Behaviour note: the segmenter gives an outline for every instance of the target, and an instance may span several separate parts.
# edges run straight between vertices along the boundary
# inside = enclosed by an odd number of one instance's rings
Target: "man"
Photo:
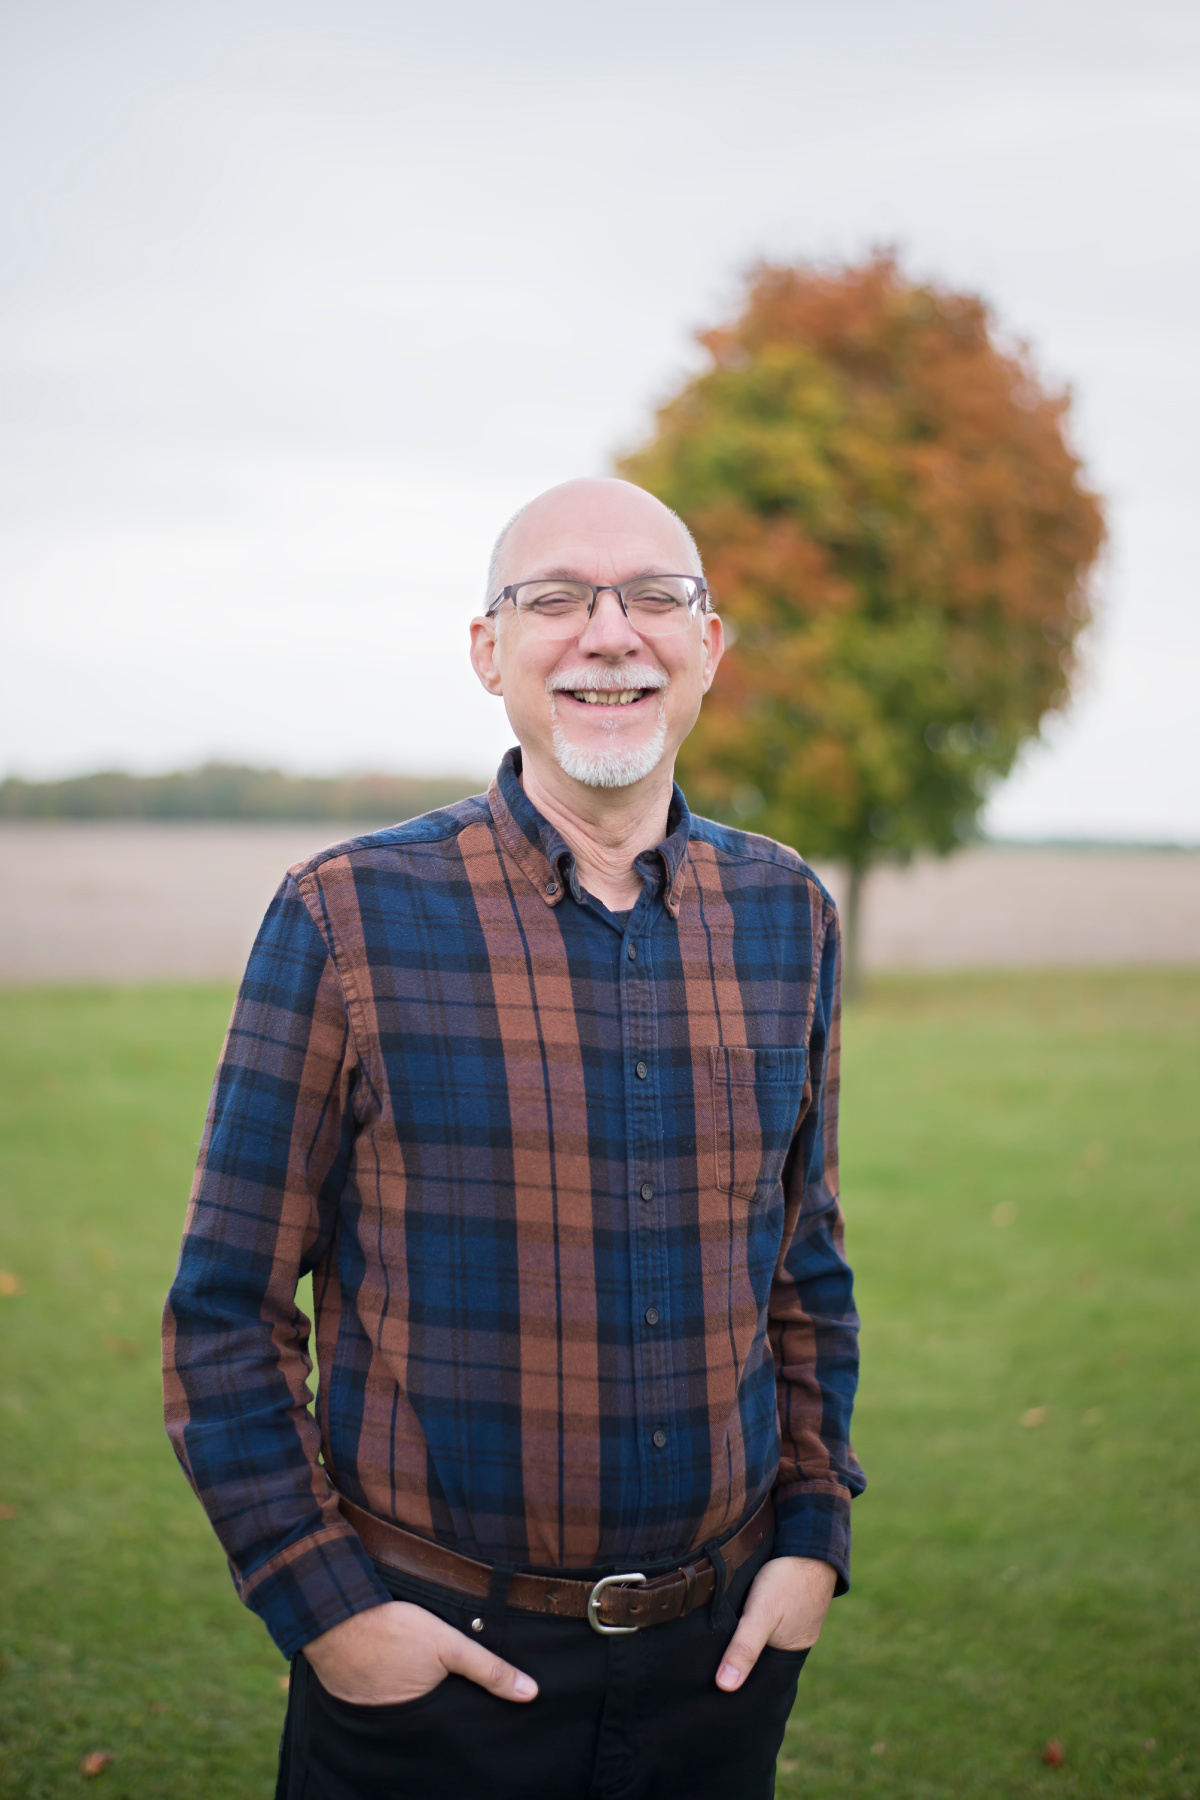
[[[573,1800],[767,1797],[799,1670],[849,1562],[849,1497],[863,1485],[847,1439],[856,1375],[856,1322],[836,1196],[837,928],[832,901],[791,849],[690,816],[672,769],[721,659],[723,640],[691,535],[663,505],[629,483],[579,480],[549,491],[520,512],[497,543],[486,612],[471,623],[473,665],[518,737],[488,795],[329,850],[290,871],[252,951],[219,1068],[165,1334],[166,1417],[174,1446],[225,1547],[239,1591],[293,1662],[279,1800]],[[315,1421],[307,1410],[308,1323],[294,1304],[298,1277],[313,1271],[320,1380]]]

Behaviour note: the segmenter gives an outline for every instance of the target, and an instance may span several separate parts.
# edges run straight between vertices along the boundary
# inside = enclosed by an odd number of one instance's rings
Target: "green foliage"
[[[1198,1327],[1194,1293],[1200,976],[1195,972],[886,980],[846,1016],[843,1188],[864,1323],[864,1379],[854,1435],[871,1483],[855,1510],[855,1574],[805,1672],[779,1775],[780,1798],[959,1799],[1184,1800],[1200,1792],[1200,1730],[1193,1697],[1197,1655]],[[79,1759],[94,1748],[115,1753],[96,1790],[108,1800],[267,1800],[283,1711],[282,1661],[234,1595],[222,1557],[162,1435],[156,1348],[160,1302],[170,1279],[211,1075],[232,996],[227,990],[156,989],[139,992],[10,991],[0,999],[0,1262],[21,1288],[0,1298],[5,1456],[0,1471],[5,1606],[0,1611],[0,1797],[51,1800],[80,1792]],[[1067,1765],[1047,1770],[1038,1758],[1048,1737],[1063,1741]]]
[[[1063,435],[1068,401],[1042,387],[1025,350],[1000,348],[981,300],[906,281],[891,258],[879,255],[863,267],[829,271],[764,267],[754,273],[738,318],[699,337],[711,360],[659,413],[653,438],[618,467],[680,512],[694,532],[733,645],[678,766],[697,809],[771,833],[812,856],[834,856],[858,868],[926,846],[944,853],[970,834],[990,784],[1009,771],[1020,747],[1068,695],[1078,632],[1089,616],[1088,578],[1103,539],[1102,514]]]
[[[364,824],[399,822],[449,804],[479,790],[482,784],[456,777],[414,778],[371,774],[327,778],[289,776],[277,770],[211,762],[197,769],[156,776],[135,776],[114,770],[52,782],[30,782],[13,776],[0,782],[0,818],[86,819],[93,818],[317,820],[349,820]]]

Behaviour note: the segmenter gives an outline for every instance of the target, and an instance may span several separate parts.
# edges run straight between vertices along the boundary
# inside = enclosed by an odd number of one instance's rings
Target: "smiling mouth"
[[[616,706],[626,706],[637,702],[656,690],[645,688],[619,690],[571,689],[565,690],[576,701],[589,705]]]

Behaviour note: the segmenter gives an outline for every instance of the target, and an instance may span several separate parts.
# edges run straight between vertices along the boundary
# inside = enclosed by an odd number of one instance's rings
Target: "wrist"
[[[389,1599],[363,1608],[336,1623],[304,1644],[301,1651],[315,1669],[332,1658],[337,1658],[365,1638],[374,1634],[383,1622],[383,1616],[388,1606],[396,1604]]]

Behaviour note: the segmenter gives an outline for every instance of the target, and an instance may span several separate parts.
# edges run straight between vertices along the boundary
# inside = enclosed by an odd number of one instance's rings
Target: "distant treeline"
[[[92,819],[137,818],[164,820],[346,820],[364,824],[391,823],[413,817],[482,790],[486,783],[465,777],[415,778],[377,774],[325,778],[291,776],[277,770],[210,762],[201,768],[155,776],[136,776],[115,770],[50,782],[32,782],[13,777],[0,781],[0,819]]]

